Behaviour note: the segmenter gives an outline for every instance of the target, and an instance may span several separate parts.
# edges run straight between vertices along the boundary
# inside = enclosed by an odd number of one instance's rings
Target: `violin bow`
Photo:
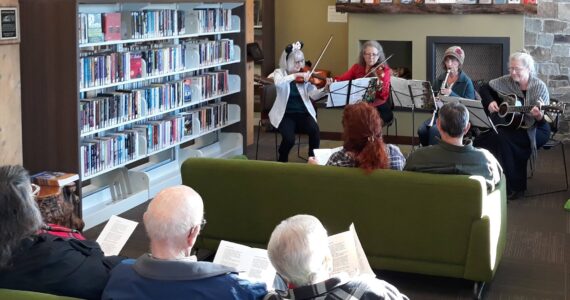
[[[385,59],[385,60],[380,63],[375,67],[370,70],[364,77],[367,77],[374,72],[381,66],[391,58],[394,54],[391,54],[390,56]]]
[[[328,41],[324,47],[317,61],[314,66],[311,70],[309,74],[309,78],[310,78],[316,69],[318,65],[324,54],[328,48],[333,38],[333,35],[331,35]]]

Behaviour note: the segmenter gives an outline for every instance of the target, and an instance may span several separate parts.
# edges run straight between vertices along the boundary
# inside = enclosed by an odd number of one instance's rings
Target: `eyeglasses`
[[[514,72],[519,73],[527,69],[526,67],[509,67],[508,70],[510,72],[516,71]]]
[[[364,53],[363,56],[370,57],[376,57],[380,55],[377,53]]]
[[[203,230],[204,229],[206,224],[207,224],[207,222],[205,218],[203,218],[200,224],[200,230]]]
[[[305,60],[300,60],[298,61],[293,62],[296,64],[303,64],[304,65],[305,64]]]

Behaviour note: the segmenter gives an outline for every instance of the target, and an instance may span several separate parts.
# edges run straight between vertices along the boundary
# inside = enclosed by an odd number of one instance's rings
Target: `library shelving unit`
[[[21,72],[24,167],[32,173],[48,170],[60,171],[80,174],[79,195],[82,201],[78,211],[89,228],[105,221],[112,215],[119,214],[150,199],[163,188],[181,183],[180,166],[187,157],[225,157],[243,153],[246,132],[245,115],[245,50],[245,0],[217,1],[159,0],[144,1],[120,0],[20,0],[21,32]],[[120,37],[108,38],[88,30],[101,25],[101,30],[112,32],[110,15],[114,15],[113,25],[120,28]]]

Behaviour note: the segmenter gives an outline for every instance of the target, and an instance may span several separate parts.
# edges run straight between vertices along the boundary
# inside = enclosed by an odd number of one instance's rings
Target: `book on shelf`
[[[521,0],[508,0],[508,4],[520,4],[521,2]]]
[[[477,0],[457,0],[456,3],[459,4],[477,4]]]
[[[64,186],[79,179],[79,175],[72,173],[57,172],[51,171],[43,171],[45,172],[38,173],[31,176],[32,181],[38,185],[51,186]]]
[[[100,42],[104,41],[104,38],[102,26],[102,18],[101,14],[91,13],[92,14],[87,14],[87,38],[89,43],[93,43]]]
[[[478,3],[481,4],[492,4],[493,2],[493,0],[478,0]]]
[[[215,263],[234,268],[240,272],[239,276],[250,281],[266,283],[268,290],[275,289],[274,284],[276,275],[276,271],[270,261],[267,254],[267,250],[258,248],[254,248],[231,242],[225,241],[221,241],[213,261]],[[348,231],[329,236],[329,246],[333,260],[333,268],[331,275],[345,273],[351,277],[356,277],[362,275],[375,277],[375,274],[370,266],[355,230],[354,224],[351,224]]]
[[[113,41],[121,39],[121,13],[105,13],[103,16],[103,27],[104,37],[105,41]]]
[[[506,4],[507,2],[507,0],[493,0],[493,3],[496,4]]]
[[[537,4],[537,0],[523,0],[523,3],[526,4],[532,4],[536,5]]]

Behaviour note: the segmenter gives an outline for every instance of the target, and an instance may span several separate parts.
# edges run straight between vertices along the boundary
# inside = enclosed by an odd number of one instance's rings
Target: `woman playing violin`
[[[361,47],[359,55],[358,63],[354,64],[348,71],[341,75],[334,78],[337,81],[343,81],[361,78],[367,75],[373,68],[377,67],[379,63],[385,60],[385,57],[382,46],[376,41],[366,41]],[[377,108],[384,124],[387,124],[391,122],[393,118],[393,114],[390,105],[387,101],[390,95],[390,79],[391,69],[385,62],[383,65],[378,67],[372,76],[378,76],[378,83],[382,88],[378,91],[376,93],[375,101],[370,104]]]
[[[329,86],[330,80],[327,80],[325,87],[321,89],[317,89],[313,84],[309,82],[309,72],[299,72],[305,65],[304,55],[302,51],[303,43],[298,41],[287,46],[283,52],[280,59],[279,66],[269,77],[273,77],[277,95],[273,106],[269,113],[270,122],[274,127],[278,129],[282,136],[282,141],[279,148],[279,156],[278,161],[287,163],[290,150],[295,145],[295,131],[307,133],[309,137],[309,156],[314,156],[313,150],[319,147],[320,142],[319,129],[316,118],[316,112],[310,100],[318,100],[326,95],[325,89]]]

